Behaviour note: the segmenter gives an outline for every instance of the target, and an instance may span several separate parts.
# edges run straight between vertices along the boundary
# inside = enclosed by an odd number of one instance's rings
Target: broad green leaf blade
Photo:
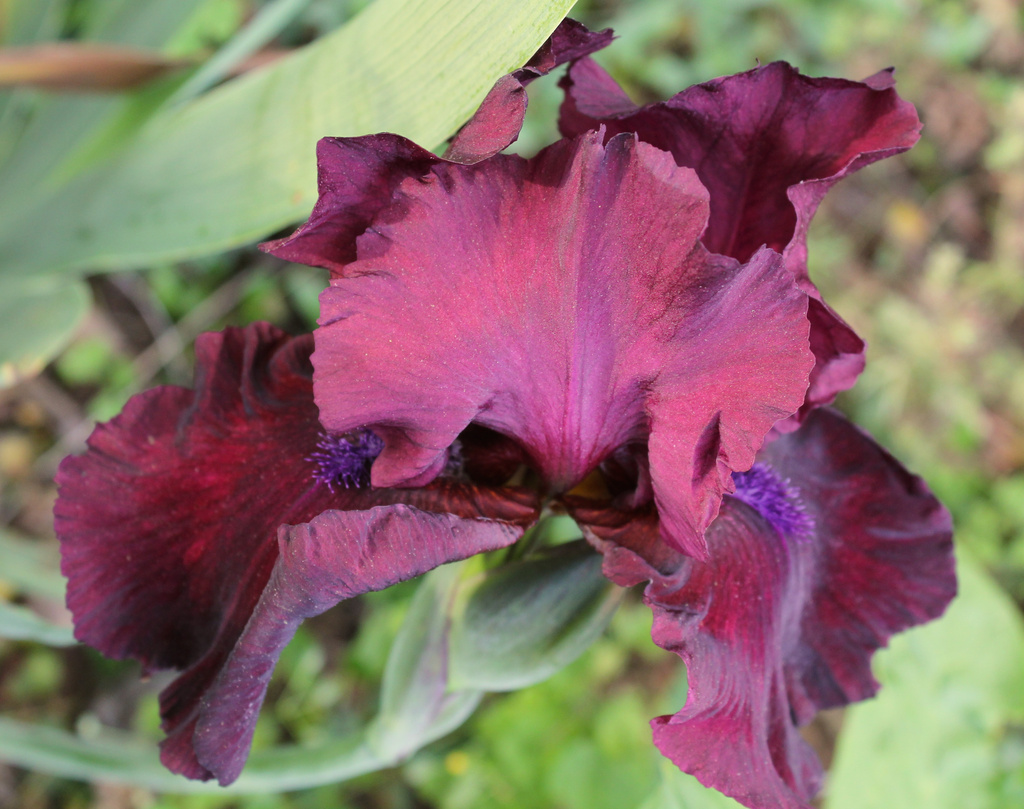
[[[827,788],[826,809],[891,809],[895,807],[927,807],[931,809],[998,809],[1024,805],[1024,743],[1019,732],[1024,715],[1024,627],[1017,607],[981,569],[962,555],[958,561],[960,592],[945,615],[936,622],[892,639],[891,648],[878,654],[875,671],[883,687],[878,697],[847,710]]]
[[[23,212],[29,218],[39,217],[37,237],[50,238],[60,229],[46,223],[47,205],[60,190],[52,178],[65,176],[65,161],[80,161],[79,150],[95,150],[93,142],[114,116],[123,116],[125,107],[131,107],[134,96],[59,95],[31,93],[30,118],[10,152],[0,150],[0,216],[4,219]],[[159,50],[189,26],[194,14],[211,0],[132,0],[128,3],[107,1],[96,7],[82,41],[94,41]],[[1,233],[9,223],[5,221],[0,227]]]
[[[0,529],[0,581],[12,586],[18,593],[52,599],[63,603],[65,595],[65,581],[59,570],[59,556],[55,546],[16,535],[8,530]]]
[[[27,607],[0,601],[0,638],[11,640],[28,640],[52,646],[68,646],[77,644],[70,627],[57,626],[43,618]]]
[[[601,575],[601,557],[581,541],[560,547],[547,555],[513,563],[491,571],[469,597],[464,610],[453,626],[450,681],[453,688],[475,688],[494,691],[513,690],[540,682],[575,660],[606,628],[620,601],[623,590],[612,585]]]
[[[63,184],[14,193],[0,186],[0,252],[4,274],[80,269],[111,270],[214,252],[256,240],[307,215],[315,198],[315,143],[321,136],[393,131],[432,147],[451,135],[470,115],[497,78],[528,60],[572,5],[570,0],[378,0],[344,27],[267,68],[236,79],[179,108],[167,110],[149,120],[135,141],[110,159]]]
[[[86,285],[79,281],[48,277],[25,278],[27,279],[5,278],[0,286],[0,390],[36,374],[65,347],[89,311],[91,296]]]
[[[277,792],[302,789],[341,781],[392,766],[395,762],[382,760],[366,746],[361,735],[343,738],[318,747],[291,746],[254,752],[238,781],[225,788],[213,782],[192,781],[167,771],[160,762],[156,742],[130,734],[106,729],[87,736],[80,736],[58,729],[0,717],[0,760],[32,770],[75,779],[129,784],[169,793],[197,793],[236,794]]]
[[[463,563],[442,566],[424,577],[411,604],[401,629],[392,646],[382,682],[380,710],[368,733],[370,746],[383,759],[400,760],[460,725],[474,710],[482,695],[478,692],[468,690],[448,692],[448,664],[451,609],[457,594]]]

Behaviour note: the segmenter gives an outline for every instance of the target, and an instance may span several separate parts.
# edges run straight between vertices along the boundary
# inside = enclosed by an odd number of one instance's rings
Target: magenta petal
[[[667,505],[667,535],[678,545],[696,552],[732,469],[746,466],[774,421],[794,411],[803,399],[811,358],[807,343],[806,299],[770,250],[741,267],[732,259],[708,254],[699,242],[707,217],[707,195],[691,170],[677,167],[668,154],[623,135],[602,146],[600,134],[555,144],[531,160],[502,155],[475,166],[438,165],[431,180],[404,183],[403,217],[376,225],[359,239],[359,259],[322,294],[314,358],[316,395],[324,425],[336,433],[367,425],[386,441],[372,472],[375,486],[407,485],[436,475],[453,440],[471,421],[517,440],[554,489],[568,490],[620,446],[652,437],[651,464],[659,505]]]
[[[705,557],[704,531],[717,514],[722,495],[733,490],[731,472],[750,468],[765,435],[777,421],[790,415],[804,395],[811,358],[808,351],[807,297],[793,294],[779,256],[765,248],[739,269],[721,294],[706,299],[683,320],[674,338],[686,346],[660,376],[648,409],[651,422],[649,444],[650,472],[664,539],[677,549],[699,558]],[[757,340],[751,340],[751,328],[756,329]]]
[[[261,244],[259,249],[285,260],[325,268],[338,276],[356,256],[355,240],[391,202],[394,192],[403,179],[425,176],[433,166],[443,162],[474,163],[502,151],[518,137],[527,105],[525,85],[570,60],[580,58],[606,46],[613,39],[611,31],[592,32],[578,22],[566,18],[526,66],[499,79],[473,117],[453,139],[443,160],[401,136],[386,133],[361,137],[323,138],[317,143],[318,199],[308,220],[293,235]]]
[[[248,754],[256,718],[276,661],[303,619],[319,614],[345,599],[418,576],[442,564],[508,546],[522,534],[522,529],[503,522],[481,519],[464,520],[449,514],[432,514],[399,504],[362,511],[327,511],[306,524],[281,527],[278,543],[281,552],[268,582],[247,626],[219,671],[205,671],[206,688],[187,720],[179,723],[165,744],[162,757],[167,767],[194,777],[216,777],[223,786],[237,779]]]
[[[132,398],[121,415],[93,431],[86,454],[65,459],[59,470],[55,525],[62,549],[62,568],[68,579],[68,604],[76,620],[76,637],[113,657],[137,657],[147,669],[187,666],[203,655],[225,622],[245,621],[275,561],[277,527],[284,522],[303,522],[338,501],[312,478],[314,467],[305,457],[315,447],[320,428],[311,395],[310,338],[291,339],[267,324],[201,336],[196,344],[197,370],[196,391],[164,386]]]
[[[893,633],[938,617],[955,594],[950,518],[925,485],[871,440],[835,413],[820,409],[810,414],[801,429],[772,443],[757,456],[761,476],[777,476],[778,490],[791,497],[790,519],[780,519],[780,505],[766,513],[730,497],[708,532],[709,562],[655,556],[644,521],[633,536],[618,536],[625,528],[587,528],[599,537],[608,576],[625,582],[649,579],[644,598],[654,611],[653,640],[682,657],[688,666],[689,693],[682,711],[653,721],[655,745],[681,768],[753,809],[805,808],[820,784],[820,767],[796,730],[819,710],[872,696],[878,687],[870,672],[870,657]],[[779,531],[799,525],[789,536]],[[751,504],[760,500],[744,492]]]

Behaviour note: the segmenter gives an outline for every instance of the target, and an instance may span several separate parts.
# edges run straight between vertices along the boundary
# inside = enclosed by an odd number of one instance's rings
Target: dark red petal
[[[316,394],[323,423],[335,433],[371,425],[387,445],[372,469],[375,486],[407,485],[430,479],[443,465],[447,448],[471,421],[517,440],[555,490],[568,490],[619,447],[651,438],[650,469],[666,532],[678,546],[699,554],[702,531],[713,516],[732,469],[747,467],[772,423],[794,411],[803,399],[812,358],[807,345],[807,300],[784,270],[779,256],[765,250],[744,267],[729,258],[710,255],[698,242],[707,217],[706,194],[691,170],[677,167],[669,155],[625,136],[607,142],[597,134],[555,144],[530,161],[503,155],[473,166],[438,166],[429,182],[406,182],[403,218],[378,223],[359,240],[359,259],[323,293],[314,357]]]
[[[710,563],[689,562],[674,578],[654,578],[644,595],[655,615],[652,636],[657,644],[680,655],[687,667],[688,687],[686,706],[675,715],[652,720],[655,746],[683,770],[696,776],[702,783],[736,799],[752,809],[807,809],[821,782],[821,765],[799,734],[790,714],[785,667],[792,638],[799,635],[799,618],[807,596],[807,571],[795,555],[800,553],[751,508],[727,497],[720,516],[708,531]]]
[[[331,505],[335,499],[312,479],[313,465],[304,458],[315,446],[320,427],[311,395],[310,338],[291,339],[267,324],[200,336],[196,344],[197,368],[196,391],[166,386],[133,397],[119,416],[95,429],[84,455],[66,458],[59,469],[55,527],[62,547],[62,568],[68,579],[68,604],[76,620],[76,637],[113,657],[137,657],[146,668],[183,667],[203,656],[223,623],[251,610],[276,558],[275,535],[280,523],[305,521]]]
[[[574,60],[580,59],[606,47],[615,38],[611,28],[593,33],[582,23],[567,17],[559,25],[548,40],[518,73],[533,72],[535,77],[545,75],[561,65]],[[524,79],[530,80],[524,75]]]
[[[595,128],[599,121],[606,121],[618,131],[624,131],[617,122],[649,108],[637,106],[614,79],[592,59],[584,58],[571,65],[566,75],[559,83],[565,92],[559,119],[559,129],[564,136],[573,137]]]
[[[807,722],[816,711],[871,697],[878,687],[870,671],[870,657],[891,635],[940,616],[956,592],[951,517],[920,478],[911,474],[880,446],[834,411],[823,408],[811,413],[800,430],[771,444],[758,456],[800,491],[802,501],[816,525],[817,548],[812,608],[804,610],[799,643],[788,653],[790,701],[800,722]]]
[[[567,91],[559,127],[569,136],[605,125],[609,137],[619,132],[635,132],[643,140],[671,152],[680,165],[693,167],[711,195],[711,219],[703,240],[708,249],[745,261],[763,244],[785,254],[787,266],[810,296],[820,297],[807,277],[806,234],[812,217],[828,189],[841,178],[877,160],[905,151],[918,140],[920,124],[913,106],[896,96],[890,71],[884,71],[865,82],[807,78],[782,62],[692,87],[663,103],[635,107],[610,77],[589,58],[575,63],[562,83]],[[823,305],[812,309],[813,342],[818,364],[807,399],[808,407],[831,401],[837,392],[851,386],[863,364],[863,344],[848,326]]]
[[[624,586],[648,579],[645,599],[656,615],[652,634],[656,643],[679,654],[688,666],[689,694],[682,712],[653,720],[655,744],[682,769],[754,809],[807,807],[820,782],[820,767],[796,730],[819,710],[867,698],[878,689],[870,670],[870,656],[893,634],[939,616],[955,593],[950,518],[925,485],[870,439],[832,411],[819,408],[797,432],[780,438],[758,453],[758,464],[766,464],[800,500],[795,505],[815,524],[811,535],[782,536],[766,517],[739,500],[726,496],[720,515],[708,531],[710,562],[703,564],[658,547],[654,512],[626,516],[570,500],[570,511],[605,557],[605,575]]]
[[[786,291],[789,282],[777,254],[765,248],[736,271],[722,294],[707,298],[683,319],[674,337],[681,351],[664,365],[647,407],[650,420],[649,457],[651,478],[663,537],[676,548],[700,559],[705,555],[704,532],[717,514],[722,495],[733,490],[731,472],[749,469],[766,434],[776,422],[789,416],[805,395],[812,358],[808,349],[807,297]]]
[[[331,491],[313,477],[317,466],[309,460],[322,433],[312,392],[311,337],[290,338],[267,324],[200,336],[197,345],[196,391],[166,386],[132,398],[121,415],[96,429],[83,456],[66,458],[58,473],[59,496],[55,508],[55,527],[62,544],[62,570],[68,577],[68,604],[75,618],[77,637],[113,657],[137,657],[147,669],[190,666],[218,645],[229,649],[247,621],[276,559],[278,526],[306,521],[328,508],[366,508],[398,501],[469,517],[483,514],[528,525],[537,513],[535,494],[514,490],[488,490],[443,479],[430,488],[412,492],[360,489]]]
[[[919,138],[920,123],[912,105],[900,99],[889,85],[805,77],[781,61],[689,88],[664,102],[630,110],[620,89],[590,59],[573,64],[563,84],[567,91],[562,123],[564,133],[571,136],[604,124],[610,136],[619,132],[635,132],[643,140],[670,151],[680,165],[693,167],[711,195],[711,220],[703,241],[710,249],[745,261],[763,244],[783,253],[805,248],[805,228],[828,188],[842,177],[874,161],[909,149]],[[805,255],[791,255],[795,274],[806,276]],[[795,188],[811,182],[810,188]]]
[[[503,77],[496,83],[474,115],[452,140],[444,156],[446,160],[466,164],[478,162],[502,151],[517,139],[522,126],[528,102],[525,90],[526,85],[566,62],[586,56],[608,45],[613,38],[611,29],[593,33],[580,23],[566,18],[538,52],[523,68]]]
[[[250,620],[231,652],[217,669],[204,671],[205,686],[200,700],[193,702],[191,713],[171,729],[161,757],[168,768],[195,777],[216,777],[222,785],[237,779],[250,749],[256,718],[276,661],[303,619],[319,614],[345,599],[418,576],[442,564],[508,546],[522,534],[522,529],[502,522],[481,519],[465,520],[449,514],[432,514],[399,504],[362,511],[327,511],[304,525],[282,527],[279,538],[280,556]]]
[[[802,410],[791,422],[799,422],[812,408],[831,403],[837,394],[852,387],[865,367],[865,342],[832,309],[817,296],[815,291],[809,299],[808,316],[811,324],[810,345],[817,361],[810,377],[810,384]],[[792,429],[796,427],[795,423],[784,429]]]

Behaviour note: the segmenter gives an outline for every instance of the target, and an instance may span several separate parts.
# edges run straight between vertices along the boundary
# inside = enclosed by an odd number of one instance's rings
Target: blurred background
[[[944,620],[898,638],[874,668],[885,686],[878,700],[817,719],[807,734],[831,769],[821,805],[830,809],[1007,809],[1024,805],[1024,354],[1024,18],[1017,0],[606,0],[582,0],[570,14],[593,28],[613,26],[619,38],[597,58],[640,103],[665,98],[694,83],[782,58],[809,74],[859,79],[894,65],[900,95],[916,104],[925,125],[922,140],[910,153],[872,165],[832,189],[810,233],[810,272],[829,302],[869,342],[868,370],[838,405],[933,487],[955,516],[963,592]],[[712,809],[737,805],[703,789],[662,761],[649,742],[648,718],[682,707],[686,680],[678,659],[650,643],[650,613],[630,596],[605,634],[576,662],[546,682],[515,693],[489,696],[468,723],[401,766],[335,785],[264,795],[184,794],[140,766],[109,767],[118,750],[154,747],[161,736],[155,696],[167,679],[139,680],[138,668],[69,644],[51,515],[56,465],[68,453],[81,451],[94,423],[116,415],[128,397],[157,383],[191,384],[191,343],[199,332],[264,319],[297,333],[313,328],[326,273],[269,259],[250,245],[183,261],[126,262],[129,272],[74,276],[84,280],[18,291],[0,302],[0,338],[34,342],[0,364],[0,636],[0,762],[0,806],[21,809],[320,809],[490,809]],[[257,729],[256,750],[284,743],[315,744],[346,734],[374,715],[383,665],[416,585],[411,583],[352,602],[304,625],[279,664]],[[210,0],[173,41],[139,40],[167,62],[184,61],[186,74],[160,63],[121,96],[106,96],[105,137],[77,144],[78,124],[56,134],[80,153],[115,148],[138,114],[182,91],[198,93],[224,77],[211,72],[205,86],[187,87],[205,57],[249,32],[251,42],[232,70],[246,72],[336,30],[368,3],[342,0],[260,4],[254,0]],[[45,217],[51,210],[32,177],[32,160],[15,141],[40,95],[32,90],[0,90],[0,186],[6,213],[31,210],[40,251],[49,250]],[[71,0],[44,4],[53,38],[79,39],[127,4],[117,0]],[[531,86],[527,126],[515,149],[529,154],[555,138],[558,73]],[[93,758],[32,729],[64,729],[83,741],[107,739],[106,727],[132,732],[124,748]],[[17,45],[15,23],[34,0],[1,0],[0,43]],[[45,335],[12,334],[21,317],[49,320]]]

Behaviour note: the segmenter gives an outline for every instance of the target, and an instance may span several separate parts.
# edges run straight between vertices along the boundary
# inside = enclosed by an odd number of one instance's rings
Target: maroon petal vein
[[[307,520],[336,501],[324,487],[315,487],[302,447],[315,448],[319,426],[311,395],[310,338],[291,339],[266,324],[201,336],[196,344],[197,370],[196,391],[164,386],[132,398],[119,417],[95,429],[84,455],[65,459],[59,470],[55,526],[62,548],[62,570],[68,578],[68,604],[75,618],[77,637],[113,657],[137,657],[147,669],[188,666],[204,654],[225,621],[245,621],[274,562],[277,525]]]

